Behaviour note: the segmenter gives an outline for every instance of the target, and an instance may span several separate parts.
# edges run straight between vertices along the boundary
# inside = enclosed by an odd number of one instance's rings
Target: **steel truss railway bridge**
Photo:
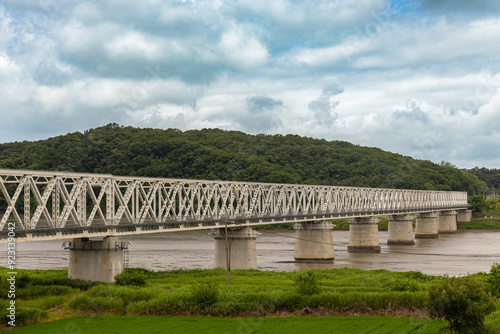
[[[350,217],[352,240],[351,251],[378,249],[362,240],[357,243],[354,239],[370,238],[377,221],[372,217],[383,215],[389,217],[389,230],[392,221],[397,223],[393,231],[399,230],[404,225],[408,235],[409,214],[417,214],[416,236],[429,237],[438,233],[440,216],[455,216],[455,232],[457,214],[469,215],[466,192],[456,192],[328,186],[174,179],[42,171],[0,169],[0,205],[0,243],[7,243],[14,232],[16,241],[30,241],[75,238],[67,245],[71,251],[90,247],[104,249],[104,243],[117,246],[117,240],[108,238],[99,243],[87,239],[92,237],[211,229],[216,240],[226,237],[226,226],[233,232],[230,236],[234,243],[238,240],[255,240],[257,234],[249,226],[294,222],[298,233],[317,234],[332,229],[329,223],[309,224],[315,222]],[[449,218],[445,218],[448,232],[453,230]],[[395,242],[402,238],[402,232],[395,232]]]

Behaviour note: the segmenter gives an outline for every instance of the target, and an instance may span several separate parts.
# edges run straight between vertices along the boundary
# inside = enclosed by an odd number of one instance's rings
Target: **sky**
[[[0,142],[38,140],[113,123],[134,127],[191,129],[218,128],[254,134],[293,134],[330,140],[342,140],[436,162],[447,161],[461,168],[484,167],[500,169],[500,0],[303,0],[205,0],[142,0],[75,1],[71,0],[0,0]]]

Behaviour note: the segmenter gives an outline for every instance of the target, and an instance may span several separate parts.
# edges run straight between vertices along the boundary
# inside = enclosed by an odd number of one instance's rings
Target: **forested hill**
[[[250,135],[239,132],[208,129],[182,132],[178,130],[142,129],[109,124],[102,127],[33,142],[20,142],[0,144],[0,168],[106,173],[121,175],[220,180],[337,185],[372,187],[467,191],[471,193],[479,192],[484,185],[476,176],[453,167],[438,165],[428,161],[418,160],[374,148],[363,147],[340,141],[330,141],[301,137],[297,135]]]
[[[493,169],[475,167],[473,168],[465,171],[473,174],[477,176],[478,178],[486,183],[488,187],[498,189],[500,189],[500,169],[493,168]]]

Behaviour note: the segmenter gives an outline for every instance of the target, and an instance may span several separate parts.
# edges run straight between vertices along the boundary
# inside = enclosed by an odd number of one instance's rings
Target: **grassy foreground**
[[[208,270],[181,270],[154,272],[141,269],[128,269],[116,278],[119,284],[81,281],[67,278],[68,270],[19,270],[16,279],[16,327],[27,326],[23,331],[16,329],[15,333],[52,333],[79,332],[79,328],[89,332],[107,333],[93,328],[125,328],[116,332],[137,332],[126,321],[134,321],[143,333],[154,332],[171,325],[179,332],[186,332],[189,323],[189,332],[220,333],[239,331],[237,326],[265,324],[240,330],[244,333],[274,333],[290,322],[290,333],[294,329],[307,328],[318,334],[323,326],[340,329],[331,333],[362,333],[364,329],[374,328],[370,333],[436,333],[447,324],[429,320],[427,310],[429,285],[442,281],[443,277],[426,275],[419,272],[393,272],[385,270],[364,270],[353,268],[337,268],[333,269],[292,272],[278,272],[251,270],[235,270],[231,272],[231,285],[226,287],[226,272],[220,269]],[[6,325],[6,312],[9,301],[5,293],[0,298],[0,316],[3,320],[0,329],[12,329]],[[498,310],[486,319],[488,327],[500,333],[500,314]],[[0,267],[0,291],[7,291],[6,278],[8,270]],[[474,274],[475,279],[484,280],[487,274]],[[355,316],[355,320],[341,320],[348,316]],[[318,330],[311,328],[323,322],[332,322],[318,326]],[[42,322],[31,331],[30,326]]]
[[[67,278],[67,270],[18,270],[16,281],[16,322],[17,326],[81,315],[119,315],[136,316],[140,315],[167,316],[232,316],[243,317],[306,315],[322,316],[335,315],[354,315],[426,317],[427,285],[441,278],[416,272],[397,273],[384,270],[365,270],[350,268],[313,270],[317,285],[314,291],[297,289],[297,278],[304,272],[276,272],[252,270],[236,270],[231,272],[231,285],[226,287],[226,274],[224,270],[181,270],[158,272],[151,272],[140,269],[127,269],[123,275],[130,281],[124,285],[80,281]],[[8,300],[5,293],[0,298],[0,315],[4,320]],[[6,291],[7,268],[0,268],[1,290]]]
[[[355,333],[359,334],[420,333],[424,334],[438,333],[441,329],[446,327],[446,322],[437,320],[381,317],[291,317],[269,318],[224,318],[202,317],[157,317],[145,316],[141,317],[133,316],[129,317],[111,316],[89,316],[85,317],[77,317],[15,329],[10,333],[21,334],[36,334],[71,333],[83,332],[104,334],[113,333],[140,333],[144,334],[163,333],[200,333],[209,334],[232,333],[302,333],[306,332],[318,334],[325,333]]]

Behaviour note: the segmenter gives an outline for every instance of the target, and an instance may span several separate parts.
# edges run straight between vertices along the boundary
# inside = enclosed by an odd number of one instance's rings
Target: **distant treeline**
[[[491,188],[500,189],[500,169],[494,169],[480,168],[476,166],[477,167],[475,167],[471,169],[465,169],[464,171],[471,173],[475,175],[481,180],[485,182],[489,188]]]
[[[240,132],[215,129],[192,130],[183,132],[175,129],[143,129],[109,124],[102,127],[33,142],[29,141],[0,144],[0,168],[105,173],[120,175],[219,180],[223,180],[370,187],[466,191],[470,194],[480,193],[485,184],[475,175],[452,166],[438,164],[392,153],[376,148],[364,147],[341,141],[329,141],[292,135],[251,135]]]

